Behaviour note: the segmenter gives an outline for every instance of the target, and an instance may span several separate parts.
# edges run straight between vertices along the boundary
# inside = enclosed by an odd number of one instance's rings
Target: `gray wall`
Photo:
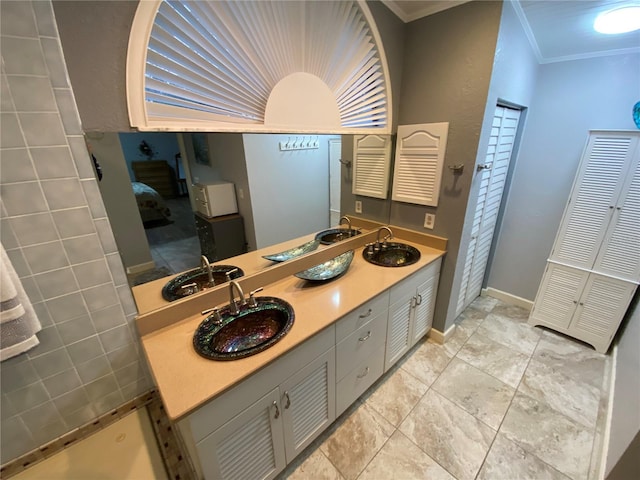
[[[535,298],[536,292],[564,210],[587,137],[589,129],[635,129],[631,114],[632,105],[640,99],[640,54],[614,56],[541,65],[534,95],[526,124],[494,259],[491,266],[488,286],[531,300]]]
[[[85,132],[95,131],[102,132],[125,132],[130,130],[126,100],[126,60],[130,29],[138,3],[138,0],[100,1],[65,1],[55,0],[53,5],[67,64],[69,75]]]
[[[399,124],[405,125],[418,123],[449,122],[449,132],[438,208],[392,202],[390,223],[445,237],[449,239],[449,249],[443,264],[433,327],[441,331],[446,328],[445,322],[454,276],[469,193],[487,99],[502,7],[501,2],[471,2],[407,24],[406,28],[404,65],[400,95],[400,109]],[[424,217],[427,212],[436,213],[435,227],[431,232],[423,229]],[[466,170],[462,176],[453,176],[448,166],[463,164]]]
[[[640,350],[638,346],[640,342],[640,295],[636,295],[635,303],[629,310],[625,321],[621,327],[617,337],[616,375],[614,388],[612,412],[608,451],[606,462],[606,475],[609,474],[631,442],[640,431],[640,374]],[[636,470],[638,465],[637,454],[636,452],[635,460]]]
[[[279,141],[287,141],[292,137],[287,135],[255,134],[243,134],[244,150],[250,189],[256,239],[256,248],[261,248],[324,229],[329,226],[329,179],[328,140],[337,136],[319,136],[319,149],[288,151],[280,152]]]
[[[40,345],[26,353],[0,363],[1,397],[0,402],[2,426],[1,430],[0,463],[4,463],[90,421],[149,389],[151,382],[139,350],[134,323],[136,310],[87,151],[73,96],[68,80],[51,4],[45,1],[0,2],[2,74],[0,81],[0,106],[2,126],[0,138],[0,228],[1,240],[26,290],[43,327],[38,334]]]
[[[485,163],[486,154],[496,105],[500,102],[506,102],[523,107],[529,106],[532,102],[539,65],[520,22],[511,4],[507,2],[502,11],[500,26],[487,102],[477,154],[476,163]],[[454,321],[460,287],[480,186],[479,176],[474,168],[471,172],[473,177],[459,253],[459,260],[456,265],[454,282],[447,315],[446,328]],[[502,202],[502,211],[509,200],[510,179],[518,161],[518,141],[516,140]],[[524,109],[520,119],[519,131],[526,131],[526,109]],[[500,234],[502,216],[500,213],[494,236],[494,247]],[[487,268],[489,272],[491,261],[490,257]]]
[[[136,199],[130,187],[131,181],[126,162],[124,158],[118,133],[88,134],[88,141],[94,154],[99,162],[103,172],[103,178],[98,184],[105,207],[125,269],[153,262],[142,220],[139,214]]]

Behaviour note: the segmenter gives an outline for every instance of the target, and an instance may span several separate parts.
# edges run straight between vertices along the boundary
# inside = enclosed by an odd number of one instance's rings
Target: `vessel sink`
[[[333,228],[318,233],[315,238],[319,240],[321,244],[327,245],[347,239],[360,234],[361,233],[359,230],[351,228]]]
[[[394,242],[385,242],[380,244],[376,249],[374,245],[367,246],[363,251],[363,256],[366,261],[373,264],[386,267],[394,267],[407,266],[416,263],[421,257],[420,251],[412,246],[406,244]]]
[[[211,287],[207,284],[209,283],[207,271],[201,268],[197,268],[188,271],[175,277],[164,285],[162,291],[162,295],[164,299],[171,302],[183,298]],[[237,267],[229,265],[211,265],[215,287],[228,281],[226,273],[237,268]],[[243,276],[244,272],[238,268],[236,272],[230,274],[231,280]],[[195,283],[195,286],[189,286]]]
[[[287,334],[293,325],[295,316],[292,306],[287,302],[277,297],[255,297],[256,306],[242,305],[238,314],[232,314],[228,305],[221,309],[218,314],[211,314],[198,326],[193,338],[194,347],[197,353],[206,358],[216,360],[234,360],[246,357],[261,352],[275,344]]]

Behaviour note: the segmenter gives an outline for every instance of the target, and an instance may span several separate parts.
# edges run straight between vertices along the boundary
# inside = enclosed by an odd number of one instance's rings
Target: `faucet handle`
[[[257,293],[263,290],[263,287],[259,287],[259,288],[255,290],[250,292],[249,297],[248,303],[250,307],[257,307],[257,302],[254,296]]]
[[[233,269],[226,271],[225,274],[226,277],[229,282],[232,280],[231,275],[232,274],[238,272],[238,268],[233,268]]]
[[[181,290],[185,292],[189,295],[200,292],[199,291],[198,283],[195,282],[187,284],[181,286],[180,289]]]
[[[207,315],[211,313],[213,314],[213,322],[217,324],[221,324],[222,320],[218,307],[215,307],[201,311],[201,315]]]

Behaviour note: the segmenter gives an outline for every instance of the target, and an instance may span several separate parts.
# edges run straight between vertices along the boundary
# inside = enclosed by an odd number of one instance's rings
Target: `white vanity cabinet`
[[[434,309],[440,269],[441,259],[438,259],[425,268],[415,273],[410,277],[390,289],[390,302],[388,320],[384,371],[386,371],[428,332],[431,327]]]
[[[181,435],[198,469],[200,477],[207,479],[269,479],[274,477],[319,434],[335,420],[335,365],[334,328],[331,327],[224,394],[205,405],[178,424]],[[302,368],[298,367],[315,356],[313,360]],[[317,352],[325,349],[318,357]]]

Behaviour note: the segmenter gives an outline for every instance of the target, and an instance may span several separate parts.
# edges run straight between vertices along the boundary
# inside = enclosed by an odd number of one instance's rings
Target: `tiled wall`
[[[151,388],[151,381],[139,348],[134,322],[136,310],[83,138],[79,117],[69,82],[50,1],[0,1],[0,46],[2,56],[0,146],[0,228],[1,240],[44,327],[38,335],[41,344],[27,353],[0,363],[1,395],[1,460],[2,464],[88,422]]]

